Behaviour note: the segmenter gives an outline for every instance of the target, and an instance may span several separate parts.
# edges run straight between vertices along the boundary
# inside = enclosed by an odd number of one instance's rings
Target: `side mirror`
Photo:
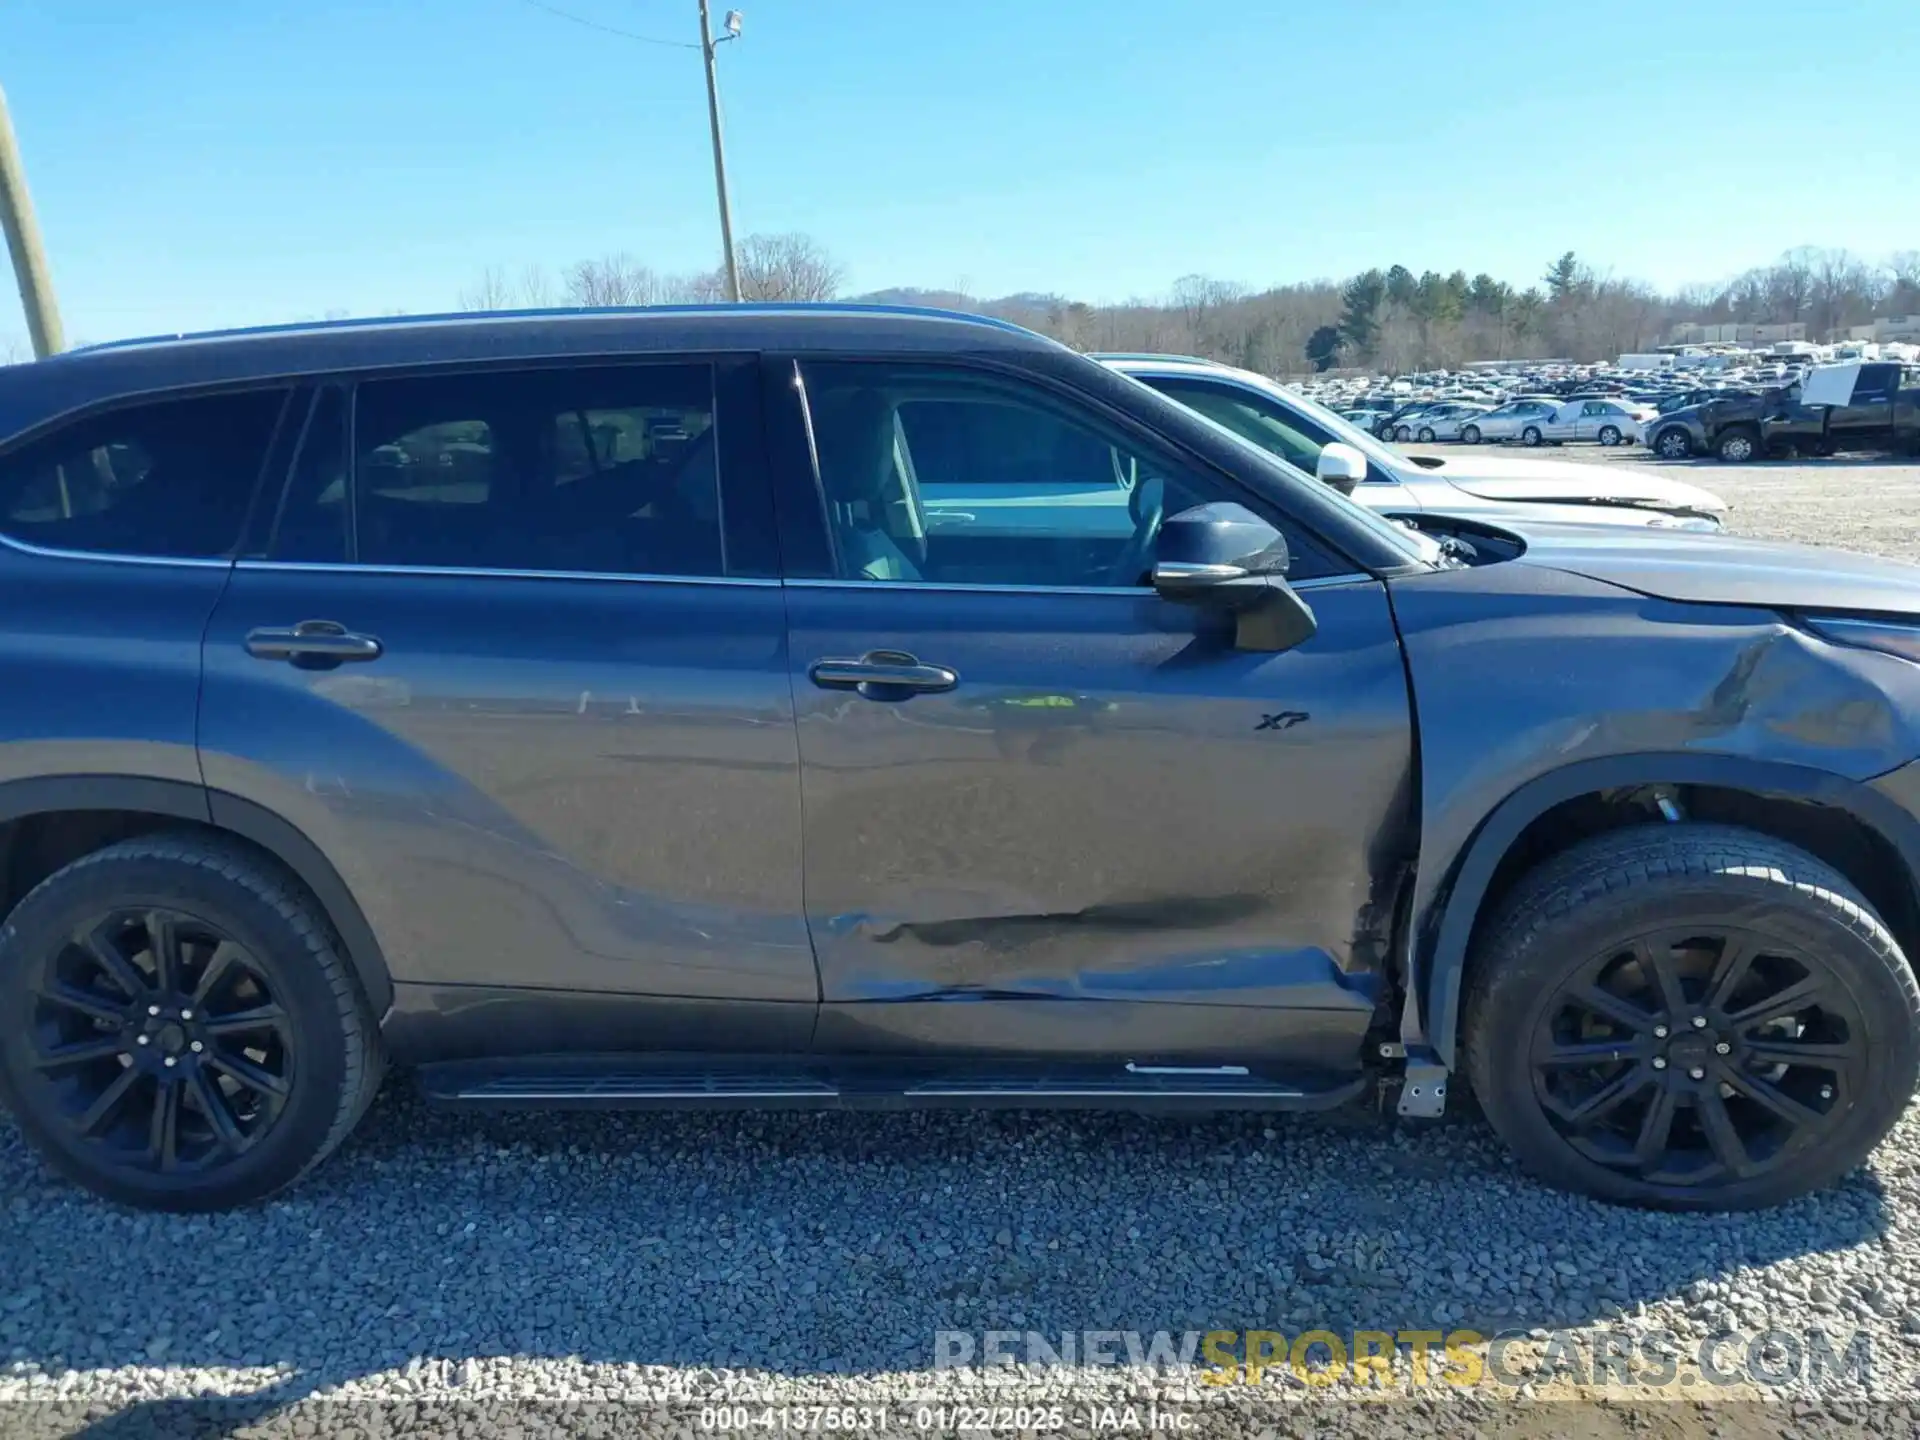
[[[1217,502],[1191,508],[1166,518],[1158,534],[1152,583],[1159,596],[1170,601],[1202,604],[1234,613],[1236,623],[1235,645],[1239,649],[1276,652],[1292,649],[1317,633],[1317,619],[1284,579],[1290,559],[1285,539],[1275,528],[1239,504]]]
[[[1349,496],[1357,485],[1367,477],[1367,462],[1365,456],[1352,446],[1336,441],[1324,446],[1316,464],[1316,478]]]

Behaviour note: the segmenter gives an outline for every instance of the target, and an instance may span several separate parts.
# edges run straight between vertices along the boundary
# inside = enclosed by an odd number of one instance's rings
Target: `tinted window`
[[[1897,364],[1878,363],[1861,365],[1853,392],[1858,396],[1884,396],[1896,390],[1900,369]]]
[[[177,558],[208,558],[230,554],[236,544],[285,399],[285,391],[271,390],[126,407],[79,421],[0,459],[0,510],[7,535],[36,545],[69,550]]]
[[[345,415],[315,413],[309,445],[303,447],[273,554],[283,559],[353,559],[365,564],[444,568],[706,576],[724,574],[711,370],[705,365],[658,365],[491,372],[362,383],[354,396],[351,537],[345,515]]]
[[[851,579],[1071,587],[1139,585],[1150,565],[1150,537],[1158,518],[1212,500],[1243,500],[1224,483],[1149,453],[1041,391],[969,372],[914,365],[819,364],[804,367],[806,395],[840,576]]]
[[[348,559],[347,442],[348,410],[347,391],[331,385],[320,392],[306,421],[291,477],[270,537],[269,554],[280,560],[339,562]]]

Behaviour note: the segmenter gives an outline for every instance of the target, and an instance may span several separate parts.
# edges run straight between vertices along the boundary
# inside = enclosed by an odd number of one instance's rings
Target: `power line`
[[[521,0],[526,5],[560,19],[591,29],[641,43],[670,48],[701,49],[700,44],[689,42],[678,42],[639,34],[622,29],[554,7],[541,0]]]

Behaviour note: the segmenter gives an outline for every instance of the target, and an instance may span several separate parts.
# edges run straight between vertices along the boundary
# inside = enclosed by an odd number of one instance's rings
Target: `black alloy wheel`
[[[191,830],[129,838],[78,858],[38,883],[0,923],[0,1098],[51,1167],[111,1200],[149,1208],[198,1212],[254,1203],[292,1184],[340,1144],[374,1098],[383,1072],[378,1030],[364,991],[324,910],[298,880],[267,856],[228,836]]]
[[[31,1066],[47,1089],[41,1114],[64,1126],[109,1168],[165,1173],[214,1169],[255,1146],[279,1118],[296,1077],[297,1036],[260,963],[242,944],[207,921],[169,909],[112,910],[87,921],[45,961],[33,995]]]
[[[1531,1039],[1534,1095],[1559,1135],[1582,1156],[1658,1185],[1690,1186],[1753,1179],[1819,1142],[1848,1111],[1866,1067],[1865,1031],[1856,1003],[1824,959],[1750,930],[1691,928],[1646,935],[1594,957],[1568,977],[1543,1013]]]
[[[1684,1210],[1760,1209],[1835,1183],[1865,1160],[1903,1114],[1920,1083],[1920,986],[1897,940],[1854,884],[1823,861],[1776,837],[1718,822],[1628,826],[1580,841],[1519,877],[1477,932],[1462,1001],[1463,1069],[1484,1114],[1527,1170],[1557,1187],[1618,1202]]]

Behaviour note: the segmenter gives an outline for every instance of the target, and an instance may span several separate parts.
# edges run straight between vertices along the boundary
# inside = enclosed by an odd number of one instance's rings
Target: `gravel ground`
[[[1552,1193],[1519,1176],[1482,1122],[1464,1110],[1435,1126],[1407,1129],[1368,1109],[1322,1118],[1157,1120],[1126,1116],[987,1114],[463,1117],[433,1112],[392,1084],[349,1145],[288,1199],[246,1213],[196,1218],[145,1216],[108,1207],[53,1179],[0,1119],[0,1435],[253,1433],[705,1433],[725,1418],[703,1405],[887,1407],[887,1429],[952,1434],[968,1419],[1033,1430],[1096,1433],[1153,1403],[1194,1434],[1724,1435],[1917,1433],[1920,1371],[1920,1106],[1846,1186],[1775,1211],[1742,1217],[1644,1215]],[[989,1371],[935,1367],[938,1332],[1068,1332],[1304,1331],[1514,1331],[1502,1383],[1412,1385],[1405,1351],[1379,1405],[1351,1384],[1314,1389],[1283,1366],[1258,1387],[1205,1385],[1196,1365],[1157,1370],[1089,1365]],[[1734,502],[1737,528],[1920,558],[1920,465],[1687,467]],[[1793,1338],[1725,1344],[1713,1357],[1742,1383],[1709,1384],[1686,1364],[1657,1401],[1589,1375],[1534,1373],[1547,1351],[1588,1357],[1611,1337],[1668,1337],[1684,1357],[1722,1330]],[[1866,1369],[1812,1376],[1805,1334],[1817,1328],[1839,1349],[1864,1334]],[[881,1414],[783,1410],[763,1418],[822,1429],[876,1427]],[[989,1402],[1041,1408],[1041,1414],[957,1415],[931,1406]]]

